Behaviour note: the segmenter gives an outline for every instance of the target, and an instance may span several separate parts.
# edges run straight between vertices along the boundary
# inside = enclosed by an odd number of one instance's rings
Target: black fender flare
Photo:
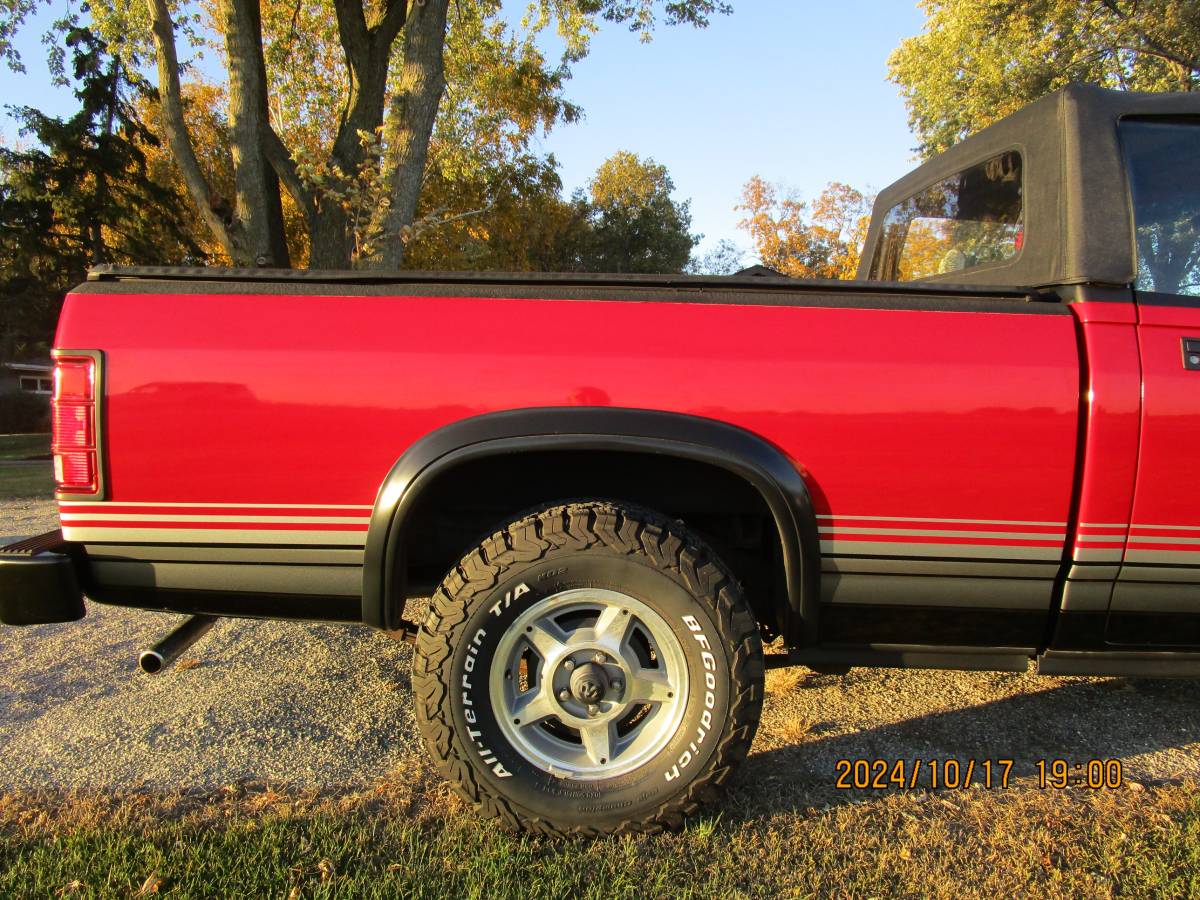
[[[599,450],[651,453],[679,457],[718,466],[746,480],[767,503],[780,536],[788,605],[781,618],[789,647],[815,643],[820,586],[820,544],[811,496],[800,472],[782,450],[750,431],[713,419],[665,411],[604,407],[547,407],[503,411],[462,419],[427,434],[409,447],[393,466],[379,490],[371,516],[364,557],[362,609],[363,623],[392,631],[403,627],[406,568],[402,554],[403,540],[415,502],[429,485],[455,466],[485,457],[531,450]]]

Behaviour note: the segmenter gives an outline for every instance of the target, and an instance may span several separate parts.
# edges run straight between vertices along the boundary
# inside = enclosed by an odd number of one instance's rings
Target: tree
[[[224,218],[234,214],[229,200],[234,194],[233,160],[230,150],[228,122],[225,113],[225,91],[218,86],[202,82],[192,82],[183,87],[183,101],[185,118],[194,142],[196,154],[212,192],[210,205]],[[138,145],[145,156],[150,179],[179,198],[173,212],[179,219],[185,231],[201,250],[209,264],[228,265],[234,263],[216,237],[205,225],[199,210],[189,202],[187,187],[162,135],[160,107],[154,90],[140,91],[134,101],[137,115],[152,136]],[[308,251],[289,239],[291,260],[303,258]],[[288,203],[285,195],[285,228],[288,223]],[[289,238],[295,237],[296,228],[288,228]]]
[[[418,213],[418,222],[430,222],[431,226],[419,229],[408,245],[405,266],[427,269],[464,269],[502,271],[575,271],[581,267],[582,248],[590,231],[587,206],[561,197],[562,185],[553,160],[526,159],[489,165],[476,176],[446,177],[440,167],[433,167],[427,179]]]
[[[835,182],[826,186],[811,208],[796,195],[755,176],[744,185],[742,201],[735,209],[747,214],[738,225],[752,237],[757,254],[764,265],[790,276],[803,278],[849,279],[854,277],[869,221],[872,198],[842,183]]]
[[[184,198],[154,181],[144,149],[156,141],[138,117],[128,74],[119,60],[106,52],[105,45],[90,30],[74,28],[65,35],[81,109],[68,120],[54,118],[28,107],[11,108],[24,135],[34,138],[37,144],[24,151],[0,147],[0,293],[5,296],[3,329],[6,355],[49,341],[63,293],[84,278],[90,265],[100,263],[198,263],[204,259],[201,250],[190,241],[176,212]]]
[[[813,204],[812,213],[812,226],[817,242],[827,249],[826,277],[845,280],[855,278],[870,221],[874,197],[866,195],[844,183],[832,182],[826,186]]]
[[[589,185],[590,203],[581,195],[575,198],[576,204],[585,204],[590,230],[583,243],[580,266],[583,270],[595,272],[676,273],[683,271],[700,236],[690,234],[691,218],[689,201],[677,202],[671,198],[674,185],[665,167],[648,158],[643,159],[628,151],[619,151],[600,165]]]
[[[732,275],[744,268],[744,251],[733,242],[727,239],[723,239],[700,258],[693,258],[689,263],[686,270],[689,274],[717,276]]]
[[[558,254],[564,250],[568,233],[580,229],[578,211],[561,197],[561,185],[553,158],[540,155],[533,147],[534,139],[560,122],[574,122],[580,110],[562,97],[568,69],[549,65],[535,42],[517,33],[497,17],[494,3],[476,3],[457,7],[445,48],[446,101],[441,105],[431,140],[422,193],[406,246],[406,266],[433,268],[473,268],[515,270],[550,270],[568,265]]]
[[[321,267],[349,265],[353,248],[352,227],[370,235],[376,247],[369,261],[398,268],[414,226],[434,127],[447,83],[446,48],[460,15],[469,22],[481,8],[498,15],[500,0],[454,0],[433,0],[213,0],[206,8],[226,62],[228,89],[227,117],[234,172],[234,197],[226,204],[215,192],[198,157],[184,111],[183,67],[176,44],[177,34],[202,42],[194,28],[190,7],[163,0],[118,0],[88,7],[106,36],[113,36],[132,64],[148,53],[156,62],[163,133],[200,217],[231,260],[248,264],[288,264],[280,189],[282,183],[304,217],[311,244],[310,264]],[[561,67],[542,71],[544,77],[561,82],[568,64],[586,55],[588,39],[599,20],[623,22],[644,37],[650,35],[658,11],[668,24],[707,25],[709,15],[731,11],[719,0],[533,0],[527,41],[554,22],[567,47]],[[305,162],[273,122],[271,87],[278,79],[279,25],[291,18],[284,35],[297,34],[290,46],[307,46],[337,72],[337,86],[314,110],[328,126],[331,141]],[[9,37],[41,0],[11,0],[0,18],[0,55],[14,59]],[[301,40],[295,22],[310,13],[325,25]],[[366,224],[352,222],[347,203],[372,211]],[[364,196],[347,201],[345,188],[360,189]],[[319,88],[321,71],[311,72]]]
[[[889,58],[890,78],[901,87],[922,155],[931,156],[1037,98],[1076,80],[1118,89],[1146,91],[1192,91],[1200,84],[1200,5],[1193,0],[920,0],[927,17],[924,33],[904,40]]]

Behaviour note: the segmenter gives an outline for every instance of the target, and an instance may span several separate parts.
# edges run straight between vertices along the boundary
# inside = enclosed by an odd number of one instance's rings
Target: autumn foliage
[[[888,59],[890,79],[899,85],[906,102],[911,126],[923,155],[930,156],[1044,95],[1075,81],[1131,91],[1191,91],[1200,88],[1200,4],[1193,0],[919,0],[927,21],[921,34],[904,40]]]
[[[744,214],[738,225],[750,235],[757,255],[763,264],[786,275],[799,278],[850,279],[855,276],[869,221],[872,198],[842,182],[830,183],[810,206],[792,192],[754,176],[744,185],[741,203],[734,208]]]

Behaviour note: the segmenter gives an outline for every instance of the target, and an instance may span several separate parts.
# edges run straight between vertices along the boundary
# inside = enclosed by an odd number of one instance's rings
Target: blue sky
[[[586,111],[583,122],[555,129],[540,145],[557,157],[566,191],[584,186],[601,161],[622,148],[666,164],[676,186],[676,198],[692,200],[693,229],[705,235],[701,253],[724,237],[750,248],[733,209],[745,181],[754,174],[791,186],[811,200],[828,181],[841,180],[863,189],[879,189],[912,168],[914,142],[897,88],[886,79],[886,57],[902,38],[918,33],[924,20],[914,0],[843,0],[835,4],[789,0],[733,0],[734,15],[716,17],[707,30],[659,27],[648,46],[620,26],[606,24],[593,40],[591,55],[576,65],[566,93]],[[74,107],[70,95],[49,85],[38,23],[33,21],[20,38],[28,74],[18,76],[0,67],[0,98],[63,115]],[[5,140],[13,138],[11,123],[4,122]],[[524,3],[511,0],[505,6],[519,11]]]
[[[667,165],[680,199],[691,198],[694,229],[705,234],[701,252],[723,237],[749,248],[748,237],[735,226],[740,216],[733,211],[745,182],[754,175],[793,187],[810,200],[830,181],[844,181],[861,189],[882,188],[912,168],[914,143],[898,88],[886,80],[888,56],[902,38],[918,33],[924,21],[913,0],[842,0],[838,4],[793,0],[732,0],[735,10],[732,16],[715,18],[708,29],[659,28],[649,46],[619,27],[607,27],[594,39],[590,56],[577,66],[567,94],[586,110],[583,122],[554,131],[542,144],[561,162],[561,174],[567,190],[584,185],[601,162],[618,149],[628,149]]]

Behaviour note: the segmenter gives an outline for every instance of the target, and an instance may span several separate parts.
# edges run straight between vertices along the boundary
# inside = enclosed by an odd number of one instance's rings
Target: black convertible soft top
[[[935,157],[882,191],[876,200],[857,278],[866,280],[887,212],[894,206],[926,188],[1011,149],[1021,153],[1024,171],[1024,249],[1010,262],[928,278],[932,282],[950,279],[959,284],[1006,285],[1033,288],[1082,283],[1128,285],[1136,279],[1132,214],[1118,128],[1121,119],[1131,117],[1200,117],[1200,93],[1132,93],[1074,84],[1030,104]]]

